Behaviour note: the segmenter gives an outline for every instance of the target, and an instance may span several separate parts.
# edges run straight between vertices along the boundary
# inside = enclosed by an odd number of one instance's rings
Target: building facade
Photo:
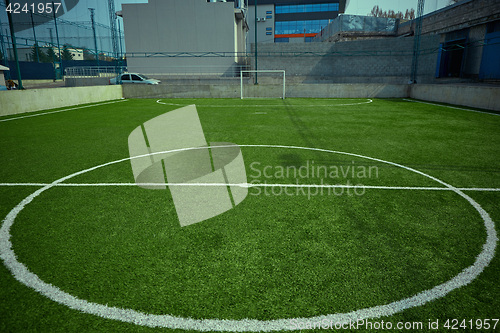
[[[222,74],[234,72],[237,66],[244,60],[239,57],[245,53],[245,36],[248,29],[244,11],[232,2],[213,2],[205,0],[149,0],[149,3],[139,4],[124,4],[120,14],[123,18],[127,55],[128,68],[130,72],[138,72],[148,74],[170,74],[174,73],[185,74]]]
[[[298,43],[309,42],[338,15],[345,12],[349,0],[283,0],[248,0],[248,23],[250,30],[247,40],[247,48],[250,44],[255,42],[255,27],[257,30],[257,43]],[[255,4],[257,1],[257,20],[255,20]]]

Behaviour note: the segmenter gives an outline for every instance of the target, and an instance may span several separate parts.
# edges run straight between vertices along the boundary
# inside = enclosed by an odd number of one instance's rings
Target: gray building
[[[243,65],[246,44],[245,39],[248,28],[246,21],[244,9],[232,2],[208,2],[204,0],[149,0],[148,4],[124,4],[122,12],[127,52],[128,71],[133,72],[139,72],[149,74],[187,74],[210,73],[231,75],[239,71],[234,69],[239,65]]]

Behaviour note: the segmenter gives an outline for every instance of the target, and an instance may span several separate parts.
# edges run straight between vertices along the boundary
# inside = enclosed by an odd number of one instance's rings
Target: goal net
[[[248,98],[278,98],[285,99],[286,91],[286,78],[284,70],[242,70],[240,73],[241,95],[241,99]]]

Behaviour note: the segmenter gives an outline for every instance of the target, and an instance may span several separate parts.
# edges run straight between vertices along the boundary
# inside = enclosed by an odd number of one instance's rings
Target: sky
[[[417,0],[351,0],[345,14],[365,15],[369,14],[372,8],[377,5],[384,10],[391,10],[400,11],[405,13],[406,9],[413,9],[417,10]],[[424,14],[431,12],[437,9],[443,8],[445,6],[449,4],[449,0],[426,0]]]

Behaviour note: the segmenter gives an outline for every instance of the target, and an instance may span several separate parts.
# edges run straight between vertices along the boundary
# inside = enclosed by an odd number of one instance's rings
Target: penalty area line
[[[147,186],[151,187],[158,186],[194,187],[214,187],[225,186],[246,188],[269,187],[304,188],[334,188],[357,189],[401,190],[430,191],[452,191],[456,190],[465,191],[492,192],[500,192],[500,188],[466,188],[444,187],[419,187],[397,186],[380,186],[358,185],[343,185],[337,184],[333,185],[317,184],[280,184],[238,183],[234,184],[220,183],[60,183],[56,184],[46,183],[0,183],[0,187],[43,187],[47,186],[62,187],[126,187]]]

